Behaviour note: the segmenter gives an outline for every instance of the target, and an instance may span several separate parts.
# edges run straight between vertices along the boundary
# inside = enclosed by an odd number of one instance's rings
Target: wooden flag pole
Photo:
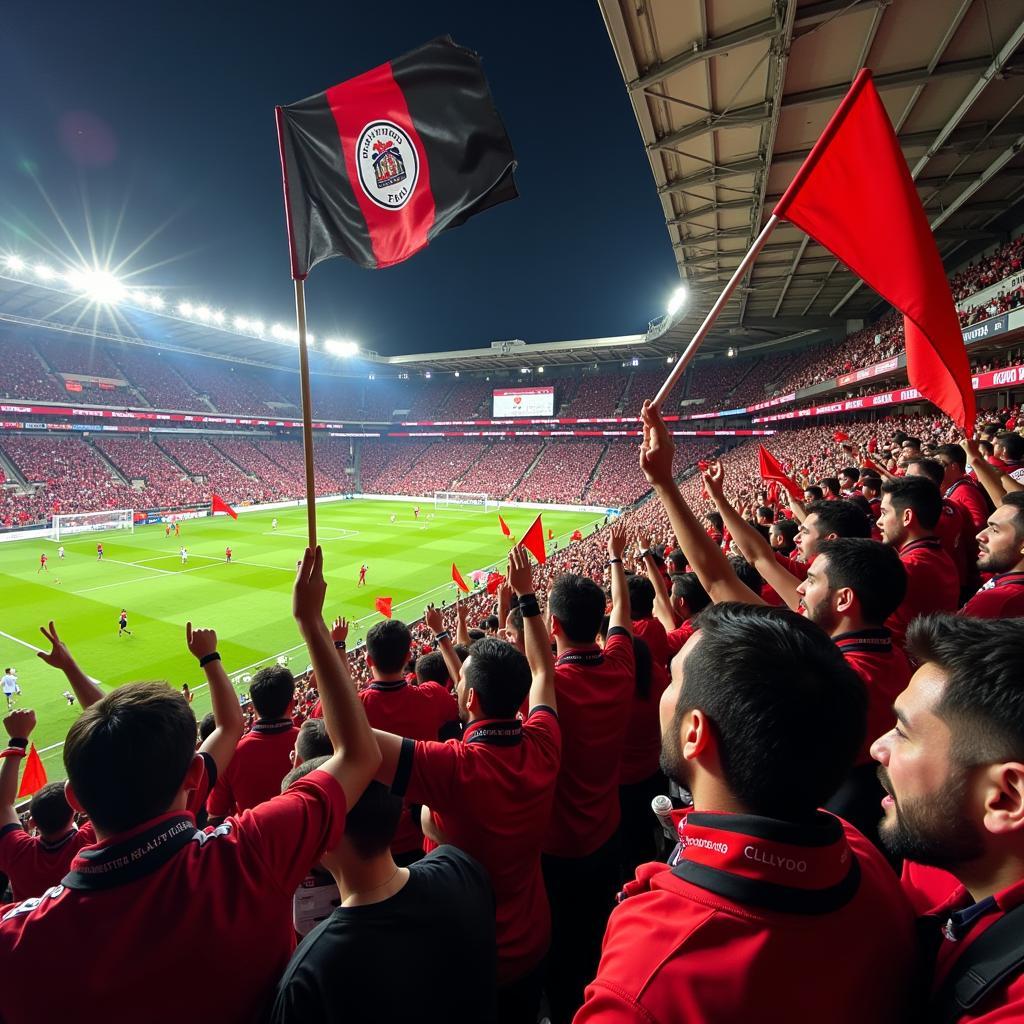
[[[303,437],[309,547],[314,550],[317,544],[315,492],[315,476],[313,454],[312,421],[312,405],[308,361],[305,302],[304,297],[304,279],[298,278],[294,280],[296,313],[299,349],[301,401],[303,422]]]
[[[744,257],[686,348],[675,364],[667,379],[653,400],[652,405],[658,410],[690,363],[731,296],[756,259],[772,232],[779,222],[779,218],[773,214],[769,218],[747,253]]]

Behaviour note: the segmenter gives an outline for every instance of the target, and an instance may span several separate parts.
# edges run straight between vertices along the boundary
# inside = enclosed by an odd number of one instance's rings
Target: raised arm
[[[455,608],[457,624],[456,633],[456,642],[461,645],[468,647],[471,642],[467,622],[467,609],[463,601],[456,596]]]
[[[437,642],[453,685],[458,683],[461,672],[461,660],[451,640],[450,632],[445,628],[442,614],[434,604],[428,604],[424,614],[424,620],[427,627],[431,629]]]
[[[986,460],[977,441],[965,438],[961,443],[967,456],[967,460],[974,472],[977,479],[982,485],[995,506],[999,507],[1006,493],[1024,489],[1024,485],[1019,483]]]
[[[306,549],[295,583],[293,594],[293,615],[306,645],[317,678],[324,722],[335,752],[321,767],[338,781],[344,791],[348,807],[353,807],[373,777],[381,761],[381,754],[350,676],[345,660],[335,648],[323,618],[326,585],[323,575],[323,554],[319,545],[316,550]]]
[[[519,607],[522,612],[525,652],[533,676],[528,701],[529,709],[543,704],[557,712],[554,660],[550,640],[535,593],[528,553],[520,547],[515,547],[509,552],[508,577],[510,584],[519,598]]]
[[[7,749],[4,753],[0,770],[0,827],[21,822],[15,807],[17,798],[19,770],[27,750],[29,737],[36,724],[36,716],[34,711],[29,709],[15,709],[4,718],[4,725],[8,738]]]
[[[499,627],[504,627],[511,609],[512,588],[509,584],[507,578],[498,585],[496,594],[497,600],[497,617],[499,621]]]
[[[50,620],[48,627],[40,627],[40,631],[53,647],[50,652],[39,651],[37,656],[48,665],[62,671],[69,683],[80,705],[84,709],[95,703],[103,697],[103,693],[98,682],[84,673],[71,654],[66,644],[60,639],[54,621]]]
[[[680,547],[713,602],[736,601],[753,604],[760,603],[760,597],[740,582],[726,556],[702,528],[676,486],[672,473],[674,445],[660,413],[646,400],[642,412],[644,435],[640,453],[641,468],[666,512]]]
[[[244,731],[244,719],[240,705],[217,650],[217,637],[215,631],[210,629],[195,629],[189,621],[186,625],[186,643],[190,652],[198,661],[205,674],[211,697],[215,728],[199,748],[200,752],[209,754],[216,764],[218,777],[222,776],[233,756],[238,742]]]
[[[637,541],[639,557],[647,576],[655,591],[655,601],[654,608],[655,616],[668,632],[677,628],[676,616],[671,603],[671,597],[668,587],[662,574],[659,570],[651,551],[652,541],[650,537],[643,538],[638,534]]]
[[[784,487],[780,487],[780,496],[782,500],[786,502],[797,522],[803,523],[806,518],[807,512],[804,504],[801,500],[796,498]]]
[[[632,634],[631,612],[629,595],[622,558],[623,553],[627,545],[627,532],[624,524],[619,520],[609,529],[607,545],[611,583],[612,608],[610,614],[609,629],[619,627]]]

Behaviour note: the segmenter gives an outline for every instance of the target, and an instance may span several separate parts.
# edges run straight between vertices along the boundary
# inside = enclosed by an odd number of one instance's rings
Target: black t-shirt
[[[338,908],[301,942],[279,983],[269,1020],[275,1024],[406,1024],[414,1019],[418,1024],[489,1024],[495,1020],[495,986],[496,954],[494,898],[487,872],[476,860],[453,846],[442,846],[411,866],[407,884],[387,901],[364,906]]]

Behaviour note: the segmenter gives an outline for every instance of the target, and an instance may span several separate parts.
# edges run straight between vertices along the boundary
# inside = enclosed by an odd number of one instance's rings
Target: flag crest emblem
[[[415,145],[407,133],[397,125],[388,121],[374,121],[364,127],[357,141],[356,154],[359,181],[365,195],[379,207],[396,210],[404,207],[413,194],[418,180],[419,160]]]

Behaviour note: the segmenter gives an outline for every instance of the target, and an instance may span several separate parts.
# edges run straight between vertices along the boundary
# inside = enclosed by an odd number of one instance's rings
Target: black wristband
[[[540,616],[541,612],[540,606],[535,594],[531,593],[522,595],[520,597],[518,609],[524,618]]]
[[[335,641],[334,643],[335,649],[342,650],[346,648],[346,641]]]
[[[218,652],[214,651],[200,658],[199,663],[200,667],[204,667],[212,662],[221,660],[221,656]]]
[[[8,741],[8,747],[21,749],[23,750],[28,748],[29,744],[29,739],[22,737],[10,737]]]
[[[621,564],[622,562],[621,558],[610,558],[607,563],[610,566],[616,564]]]
[[[640,550],[638,556],[642,559],[653,555],[653,551],[649,548],[645,548]]]
[[[440,642],[445,639],[450,639],[450,632],[447,630],[443,630],[437,633],[436,633],[434,638],[436,642]]]

